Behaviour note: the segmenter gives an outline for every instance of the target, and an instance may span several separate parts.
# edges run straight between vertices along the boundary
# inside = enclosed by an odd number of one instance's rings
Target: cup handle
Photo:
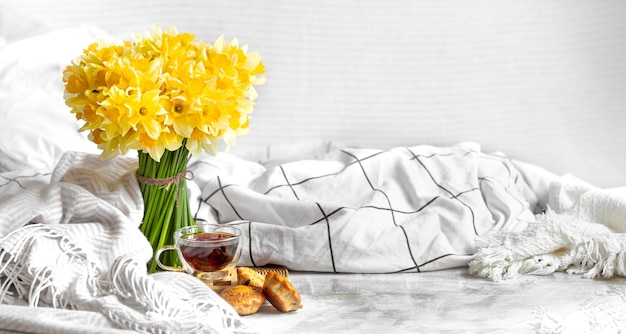
[[[183,272],[182,268],[178,267],[174,267],[163,264],[160,260],[160,255],[165,251],[172,250],[176,250],[175,246],[171,245],[166,245],[160,248],[159,248],[155,254],[155,259],[159,267],[164,270],[169,271]]]

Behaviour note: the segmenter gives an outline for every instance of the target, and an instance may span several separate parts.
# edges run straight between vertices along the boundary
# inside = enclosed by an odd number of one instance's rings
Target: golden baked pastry
[[[237,267],[237,283],[240,285],[245,285],[261,289],[263,288],[265,277],[265,275],[260,273],[256,270],[248,267]]]
[[[232,286],[226,288],[220,292],[220,296],[230,304],[236,311],[239,315],[244,316],[253,314],[257,312],[261,305],[265,302],[266,298],[261,290],[247,285],[238,285]]]
[[[290,312],[302,308],[301,297],[299,293],[289,280],[283,276],[275,272],[268,272],[265,277],[263,288],[263,292],[270,303],[281,312]]]

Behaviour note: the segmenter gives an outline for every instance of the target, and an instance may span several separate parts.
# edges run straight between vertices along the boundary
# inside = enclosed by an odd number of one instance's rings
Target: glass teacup
[[[198,225],[184,227],[179,229],[174,232],[175,245],[167,245],[157,250],[155,257],[157,264],[161,269],[169,271],[184,271],[201,279],[209,281],[215,281],[224,279],[230,275],[230,272],[237,264],[241,255],[242,246],[240,240],[242,231],[238,228],[230,225],[206,224],[196,224]],[[183,267],[174,267],[166,265],[161,262],[160,257],[163,252],[169,250],[176,250]]]

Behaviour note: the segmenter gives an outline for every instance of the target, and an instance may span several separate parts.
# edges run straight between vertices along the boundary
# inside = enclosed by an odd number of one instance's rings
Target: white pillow
[[[11,42],[0,50],[0,172],[25,168],[52,169],[64,151],[72,150],[99,153],[96,144],[89,141],[84,133],[79,133],[78,129],[82,124],[78,122],[65,104],[63,97],[64,86],[62,80],[63,70],[91,43],[101,38],[110,38],[106,33],[91,27],[80,27],[56,31]]]

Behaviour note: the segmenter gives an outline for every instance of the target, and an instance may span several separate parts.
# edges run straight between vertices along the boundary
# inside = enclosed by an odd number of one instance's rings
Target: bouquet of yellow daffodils
[[[254,86],[264,84],[264,67],[257,52],[248,52],[246,46],[240,47],[236,39],[226,42],[221,36],[212,44],[195,40],[194,34],[178,33],[174,27],[164,31],[155,26],[151,33],[135,34],[134,41],[102,41],[92,44],[64,71],[65,101],[78,120],[85,121],[79,131],[89,131],[89,137],[102,151],[102,158],[108,159],[131,150],[138,150],[139,166],[137,174],[144,200],[145,210],[141,228],[155,250],[166,244],[173,244],[173,231],[181,227],[194,224],[189,208],[186,181],[191,175],[185,170],[190,154],[198,154],[204,151],[211,154],[218,153],[220,138],[229,146],[235,143],[235,137],[248,133],[249,115],[252,111],[257,94]],[[163,259],[164,263],[173,264],[176,259]],[[150,272],[156,269],[154,259],[150,265]]]

